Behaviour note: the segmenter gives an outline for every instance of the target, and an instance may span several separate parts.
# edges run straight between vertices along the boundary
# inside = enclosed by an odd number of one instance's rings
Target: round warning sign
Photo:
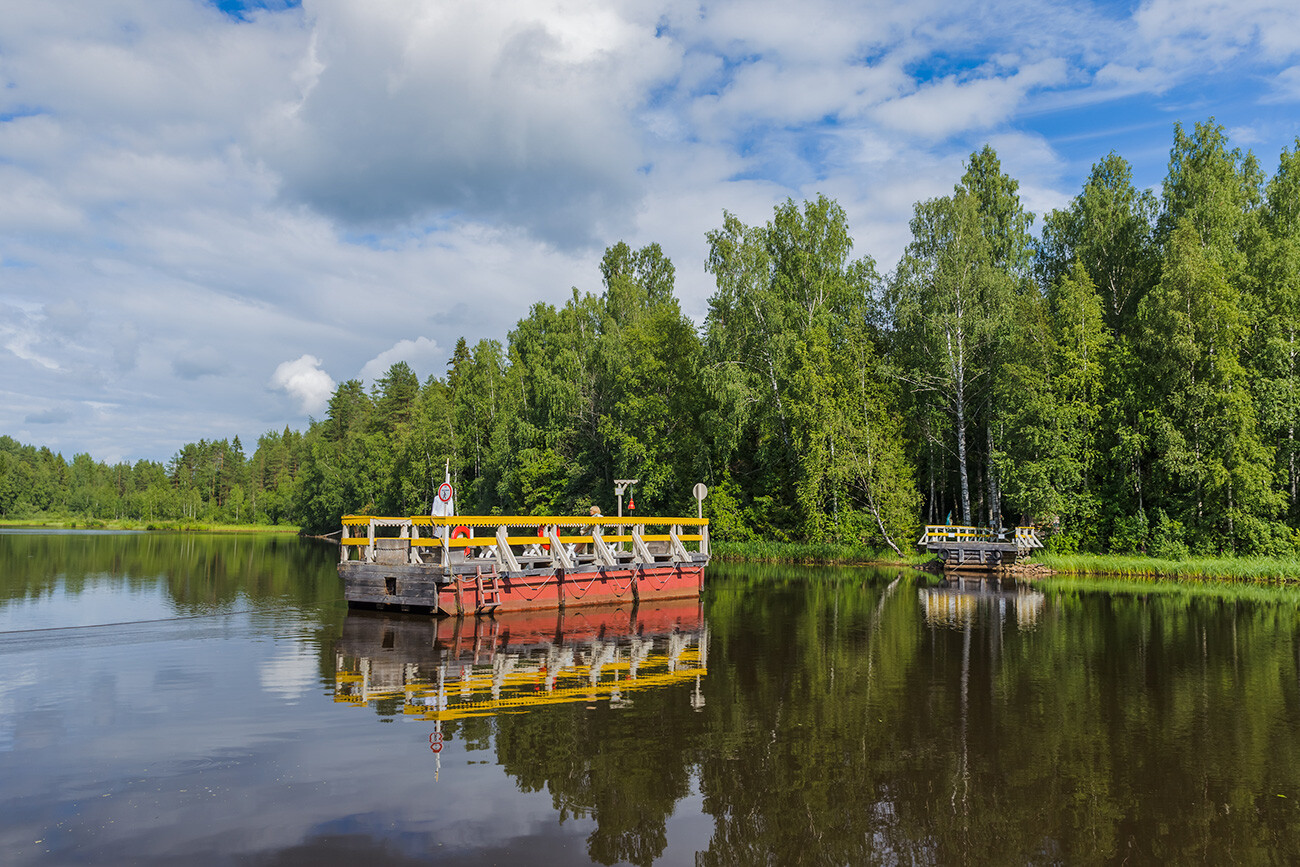
[[[450,484],[445,482],[440,485],[438,492],[438,498],[444,502],[449,502],[452,497],[452,488]]]

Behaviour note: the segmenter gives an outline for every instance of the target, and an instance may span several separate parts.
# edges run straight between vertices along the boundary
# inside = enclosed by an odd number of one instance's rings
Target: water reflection
[[[1021,630],[1032,629],[1037,625],[1047,600],[1046,595],[1026,583],[1010,577],[969,578],[962,577],[942,581],[937,585],[919,588],[918,592],[927,624],[936,627],[961,628],[981,620],[1001,625],[1013,623]]]
[[[355,705],[372,705],[383,714],[395,712],[441,722],[575,702],[607,702],[614,707],[628,706],[637,692],[684,682],[693,682],[692,706],[703,707],[702,679],[707,667],[707,634],[698,600],[686,600],[635,607],[584,608],[561,611],[503,614],[496,618],[435,618],[361,611],[349,611],[335,647],[335,701]]]
[[[616,864],[1293,863],[1300,858],[1300,597],[1161,592],[1147,586],[931,584],[917,573],[722,564],[711,568],[702,603],[458,622],[346,612],[331,549],[289,540],[0,534],[0,850],[9,864],[580,863]]]

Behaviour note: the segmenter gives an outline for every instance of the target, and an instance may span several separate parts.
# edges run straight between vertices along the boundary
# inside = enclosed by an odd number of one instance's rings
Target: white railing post
[[[644,532],[644,524],[636,524],[632,526],[633,546],[633,550],[635,562],[642,563],[653,563],[654,559],[642,537]]]
[[[690,562],[691,558],[680,539],[680,525],[670,525],[670,536],[673,559],[677,562]]]
[[[548,540],[552,548],[552,559],[567,570],[573,569],[573,564],[566,551],[559,541],[557,531],[559,525],[547,525]]]
[[[597,525],[592,528],[593,545],[599,564],[607,566],[613,566],[617,565],[617,561],[613,553],[608,544],[604,541],[601,526]]]
[[[507,542],[508,534],[506,525],[499,525],[496,533],[497,545],[497,557],[498,567],[511,571],[520,571],[520,566]]]

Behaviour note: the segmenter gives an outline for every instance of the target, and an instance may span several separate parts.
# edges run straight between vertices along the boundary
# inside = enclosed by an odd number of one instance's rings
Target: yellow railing
[[[1039,548],[1043,547],[1033,527],[1015,527],[1013,532],[1009,529],[995,531],[990,529],[971,526],[943,524],[945,525],[926,525],[924,533],[917,542],[918,546],[924,546],[931,543],[950,542],[1013,542],[1022,548]]]
[[[615,648],[612,657],[596,665],[568,663],[556,669],[547,668],[546,659],[513,658],[511,666],[488,664],[452,666],[446,682],[440,684],[437,677],[408,681],[404,672],[401,683],[392,683],[376,688],[368,685],[364,660],[347,660],[361,670],[337,669],[334,701],[359,706],[381,699],[401,699],[403,713],[441,721],[497,714],[562,703],[623,698],[632,693],[692,681],[708,674],[699,636],[694,636],[695,647],[688,646],[676,653],[651,652],[632,665],[626,648]]]
[[[518,569],[513,548],[541,549],[525,556],[538,556],[555,546],[568,550],[557,554],[556,559],[563,562],[580,545],[602,549],[610,545],[631,544],[636,562],[646,561],[645,543],[669,543],[669,553],[686,554],[685,543],[696,543],[699,554],[709,555],[708,519],[685,517],[492,516],[426,516],[394,517],[359,515],[349,515],[342,518],[341,559],[349,560],[349,549],[365,549],[360,556],[369,561],[374,561],[377,539],[402,539],[402,547],[414,551],[439,549],[469,552],[473,549],[493,549],[479,556],[493,556],[505,568]],[[495,534],[451,536],[459,529],[471,535],[476,528],[495,529]],[[628,528],[632,533],[604,534],[605,528]],[[592,533],[561,533],[561,529],[568,530],[590,528]],[[667,528],[669,532],[645,533],[647,527]],[[685,527],[699,528],[697,533],[683,533]],[[523,528],[530,532],[525,535],[516,534]],[[396,536],[383,533],[397,530]],[[417,553],[414,562],[421,562]]]

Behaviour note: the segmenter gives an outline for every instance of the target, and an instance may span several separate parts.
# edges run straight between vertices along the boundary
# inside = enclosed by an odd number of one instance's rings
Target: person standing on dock
[[[592,505],[589,510],[589,516],[592,518],[604,518],[599,505]],[[582,546],[582,553],[592,553],[595,547],[594,544]],[[597,531],[599,524],[588,528],[589,535]]]

